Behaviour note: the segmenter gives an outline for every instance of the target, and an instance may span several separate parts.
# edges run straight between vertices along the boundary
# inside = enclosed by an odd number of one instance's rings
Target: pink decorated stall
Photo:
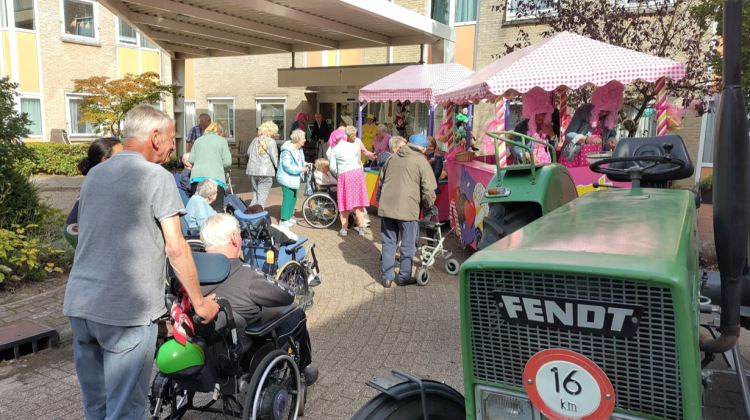
[[[537,86],[559,97],[562,137],[570,121],[572,112],[567,106],[567,90],[587,86],[602,86],[613,80],[626,84],[639,80],[656,84],[657,131],[660,136],[667,133],[666,79],[679,80],[685,77],[685,64],[618,47],[567,32],[562,32],[528,47],[512,52],[470,76],[436,97],[437,102],[446,106],[450,114],[455,114],[458,105],[485,102],[495,103],[495,119],[484,131],[511,131],[506,116],[508,100],[525,93]],[[480,146],[493,156],[479,157],[467,162],[457,161],[449,151],[447,163],[450,191],[457,186],[461,193],[450,199],[451,225],[458,224],[457,207],[464,204],[464,214],[472,214],[473,218],[468,229],[459,229],[463,232],[475,232],[481,229],[486,210],[481,207],[481,198],[488,183],[496,172],[494,144],[487,135]],[[579,196],[594,190],[593,183],[612,184],[605,176],[590,171],[588,167],[570,168]],[[500,168],[511,164],[511,157],[503,141],[499,143]],[[454,140],[455,128],[447,127],[445,141],[452,147],[459,147],[459,143]],[[462,235],[463,246],[476,247],[476,238],[470,234]],[[570,51],[576,51],[575,59],[571,59]],[[472,218],[467,216],[464,225]]]

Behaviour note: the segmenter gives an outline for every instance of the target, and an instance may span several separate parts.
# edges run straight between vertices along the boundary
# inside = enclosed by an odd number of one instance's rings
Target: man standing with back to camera
[[[174,147],[175,128],[172,119],[165,113],[144,103],[129,111],[126,118],[124,150],[91,170],[83,183],[79,203],[79,239],[74,262],[65,293],[63,313],[69,317],[73,333],[74,359],[83,399],[86,419],[144,419],[158,329],[156,320],[166,313],[164,294],[167,256],[177,277],[186,290],[196,313],[208,322],[216,317],[219,308],[211,295],[204,298],[201,293],[195,265],[190,248],[180,232],[179,216],[185,213],[173,176],[159,165],[167,162]]]

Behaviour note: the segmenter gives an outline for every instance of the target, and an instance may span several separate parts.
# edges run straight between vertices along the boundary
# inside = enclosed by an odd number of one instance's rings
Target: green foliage
[[[81,100],[81,117],[78,123],[92,123],[98,135],[102,131],[117,137],[121,137],[121,123],[125,118],[128,111],[143,103],[156,104],[163,100],[165,96],[173,95],[176,89],[176,85],[162,85],[159,74],[152,72],[147,72],[139,75],[128,74],[123,78],[111,80],[107,77],[99,76],[83,79],[74,80],[75,86],[75,92],[88,94]]]
[[[723,32],[723,3],[727,0],[706,0],[699,3],[692,11],[697,17],[702,29],[705,31],[710,30],[714,22],[717,22],[716,34],[720,38]],[[741,84],[744,93],[746,106],[749,114],[750,112],[750,43],[742,42],[742,48],[741,69],[742,67]],[[723,57],[721,50],[722,42],[718,39],[714,41],[715,47],[710,56],[710,62],[720,83],[722,73]],[[750,40],[750,2],[742,0],[742,40]]]
[[[31,224],[38,224],[47,213],[48,209],[38,198],[35,186],[29,181],[28,177],[15,168],[19,160],[28,159],[32,154],[25,146],[12,143],[6,140],[0,140],[0,229],[7,229],[13,224],[24,226]]]
[[[28,127],[31,122],[26,113],[19,113],[15,106],[15,97],[20,95],[17,91],[19,85],[16,83],[11,83],[6,76],[0,79],[0,139],[7,140],[26,137],[29,133]]]
[[[56,240],[50,229],[54,228],[58,231],[57,236],[62,237],[61,229],[60,212],[52,212],[42,226],[31,224],[24,226],[13,224],[7,229],[0,229],[0,283],[7,279],[16,282],[28,279],[40,279],[53,272],[61,272],[72,266],[73,252],[69,245],[67,250],[63,247],[67,244],[63,241]]]
[[[699,189],[703,190],[707,190],[712,189],[713,174],[710,175],[704,178],[701,178],[698,184]]]
[[[79,174],[77,167],[79,162],[86,157],[89,145],[85,144],[79,145],[70,145],[54,143],[29,143],[28,148],[32,155],[19,160],[16,164],[16,168],[23,174],[27,175],[38,174],[61,175],[74,176]]]
[[[182,162],[178,159],[174,157],[171,157],[169,162],[161,165],[170,172],[175,173],[182,170]]]

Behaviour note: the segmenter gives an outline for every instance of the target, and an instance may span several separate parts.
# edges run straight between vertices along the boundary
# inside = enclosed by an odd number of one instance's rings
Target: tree
[[[702,101],[711,90],[710,56],[714,54],[714,47],[700,17],[693,11],[703,0],[559,0],[556,7],[550,8],[551,1],[519,0],[515,12],[517,18],[533,18],[536,25],[546,26],[541,35],[546,38],[563,31],[574,33],[607,43],[656,56],[680,61],[688,64],[684,80],[667,82],[667,94],[681,99],[685,108],[694,100]],[[656,98],[655,84],[638,81],[625,87],[625,103],[635,108],[635,116],[624,127],[634,136],[640,119]],[[506,54],[530,44],[530,34],[522,27],[514,45],[505,44]],[[569,93],[569,103],[575,107],[588,100],[589,88]],[[569,51],[569,59],[576,59],[576,51]]]
[[[713,42],[715,48],[710,56],[710,62],[714,70],[717,84],[721,84],[723,59],[721,51],[722,43],[721,36],[723,32],[723,3],[727,0],[708,0],[699,3],[692,11],[697,16],[699,24],[704,31],[712,30],[713,22],[717,22],[716,34],[719,36]],[[744,42],[742,46],[742,76],[741,83],[747,109],[750,114],[750,43]],[[750,40],[750,2],[746,1],[742,1],[742,13],[743,17],[742,36],[742,40]]]
[[[28,126],[32,123],[26,113],[21,113],[17,110],[15,98],[20,95],[17,90],[19,86],[17,83],[11,83],[7,77],[0,78],[0,139],[9,141],[18,138],[26,137],[30,133]]]
[[[161,84],[159,74],[152,72],[148,72],[140,75],[127,74],[124,78],[111,80],[107,77],[97,76],[86,79],[75,79],[75,92],[86,94],[81,101],[81,117],[78,123],[90,123],[94,125],[97,134],[102,131],[115,136],[120,136],[121,124],[128,111],[140,104],[145,103],[154,104],[160,102],[166,96],[173,95],[177,86]]]

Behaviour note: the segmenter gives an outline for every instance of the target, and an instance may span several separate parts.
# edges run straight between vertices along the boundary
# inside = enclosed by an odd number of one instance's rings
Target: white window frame
[[[139,49],[147,51],[159,51],[158,47],[153,48],[143,47],[141,43],[144,38],[152,44],[154,43],[141,35],[137,28],[131,27],[136,33],[136,42],[137,43],[133,44],[122,42],[120,35],[120,29],[121,23],[125,23],[127,26],[127,23],[122,21],[119,17],[116,17],[115,24],[116,22],[116,32],[117,46],[120,47]]]
[[[505,21],[509,22],[514,21],[531,21],[539,19],[539,17],[534,15],[527,16],[517,17],[515,13],[510,10],[511,1],[509,0],[506,2],[505,17]],[[542,12],[552,11],[556,13],[556,7],[542,10]],[[559,5],[559,0],[553,0],[553,4]]]
[[[237,126],[235,102],[235,97],[208,97],[207,100],[209,112],[208,113],[211,118],[211,122],[215,121],[214,114],[214,103],[227,103],[231,102],[233,115],[234,127],[234,133],[235,137],[229,137],[225,134],[224,138],[230,143],[235,143],[235,138],[237,135]],[[229,127],[222,127],[228,131]]]
[[[701,116],[701,126],[700,133],[698,154],[696,157],[695,184],[699,183],[701,176],[701,169],[705,167],[708,168],[713,168],[713,162],[709,163],[703,163],[703,156],[706,145],[706,134],[708,130],[712,130],[716,127],[708,127],[708,111]],[[710,104],[714,102],[714,97],[706,97],[705,101],[707,111],[710,109]],[[713,147],[713,142],[710,146]]]
[[[617,5],[621,4],[625,5],[627,9],[633,10],[637,10],[642,5],[646,7],[647,9],[657,7],[660,3],[664,2],[673,3],[673,0],[650,0],[641,4],[637,1],[631,3],[626,0],[612,0],[613,4]]]
[[[287,97],[256,97],[256,127],[260,127],[262,123],[261,106],[264,105],[283,105],[284,109],[283,118],[283,126],[279,128],[280,140],[287,140],[287,120],[286,116],[287,110]]]
[[[25,137],[28,138],[40,139],[44,138],[44,126],[45,128],[44,119],[44,105],[42,95],[39,93],[21,93],[21,95],[17,97],[16,102],[16,106],[20,114],[22,112],[21,101],[23,99],[28,99],[39,100],[40,104],[40,116],[41,120],[40,122],[41,130],[41,134],[37,135],[30,134]]]
[[[66,41],[71,41],[79,43],[99,45],[100,32],[99,27],[99,17],[98,2],[93,0],[60,0],[61,32],[62,39]],[[64,4],[67,1],[73,1],[83,3],[89,3],[93,6],[94,24],[94,38],[70,34],[66,33],[66,26],[67,24],[65,15]]]
[[[86,96],[90,96],[92,95],[84,94],[70,93],[66,92],[65,95],[66,121],[66,130],[68,134],[69,138],[82,139],[87,139],[94,138],[102,134],[102,129],[100,126],[100,133],[72,133],[72,127],[74,123],[71,121],[70,102],[71,99],[75,99],[80,100]],[[77,120],[74,124],[77,125]],[[125,127],[123,126],[121,130]]]

